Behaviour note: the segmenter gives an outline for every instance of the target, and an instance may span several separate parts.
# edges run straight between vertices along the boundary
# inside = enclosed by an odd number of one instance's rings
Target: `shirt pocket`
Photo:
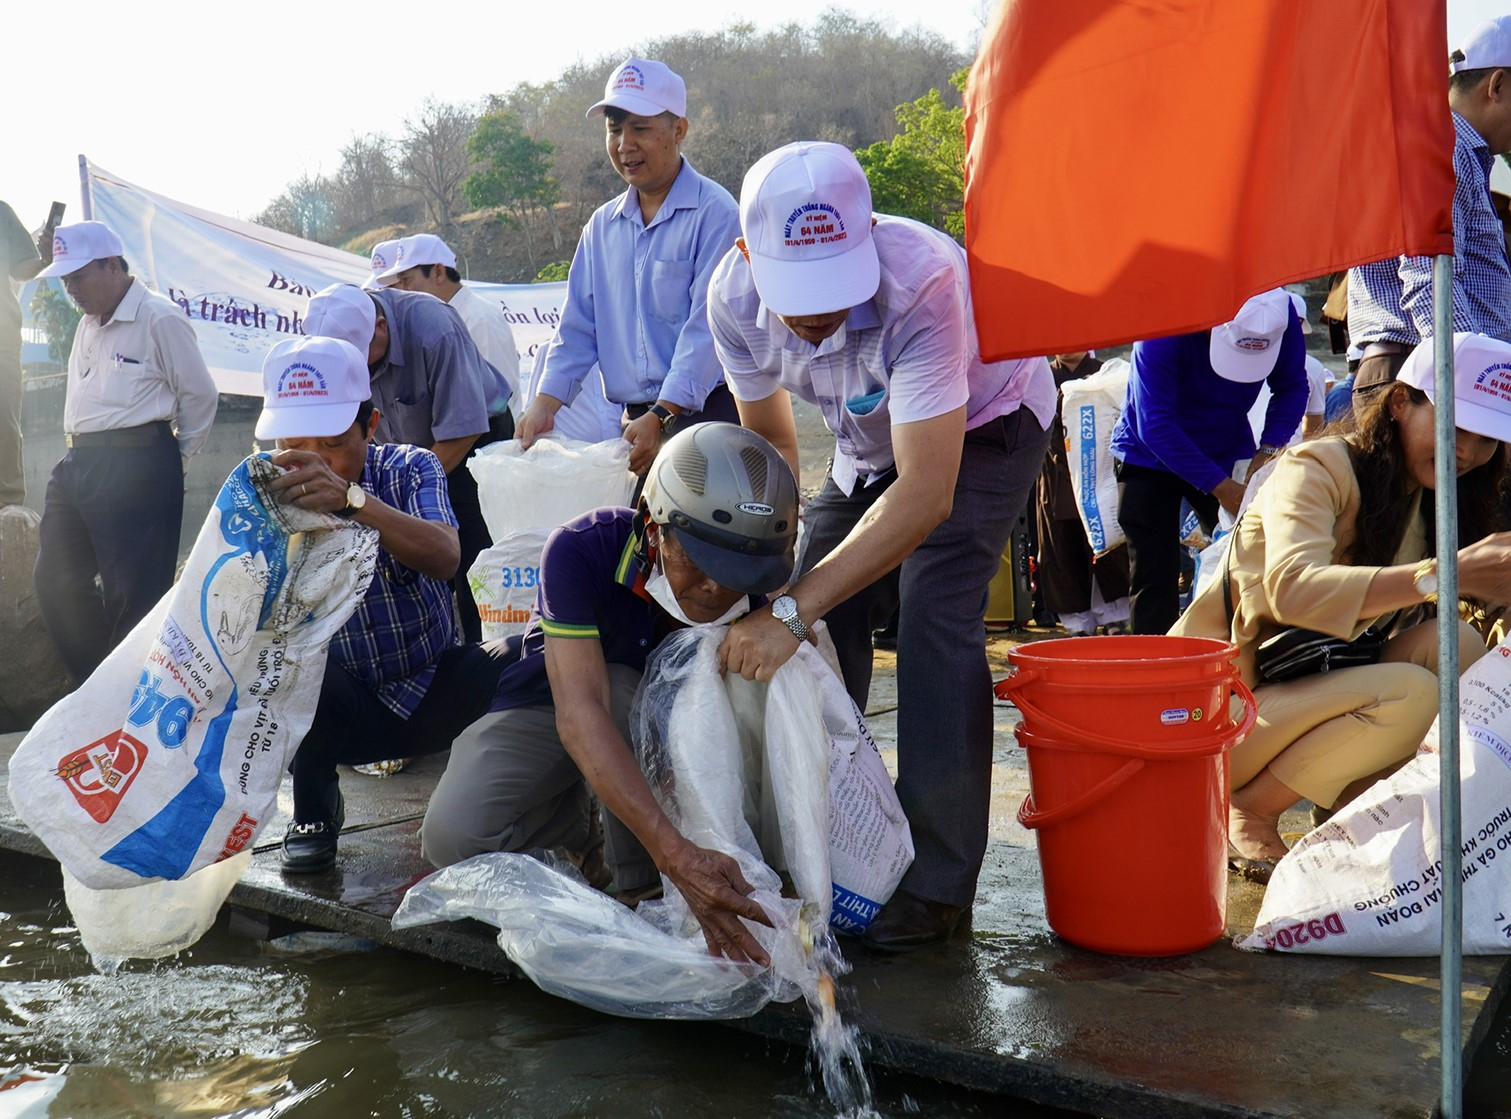
[[[113,355],[105,361],[99,390],[101,403],[108,407],[123,410],[129,409],[136,401],[144,396],[149,386],[163,380],[162,375],[150,357],[117,356]]]
[[[650,260],[648,269],[646,302],[651,315],[666,322],[679,325],[688,319],[692,304],[692,285],[695,268],[694,260]]]

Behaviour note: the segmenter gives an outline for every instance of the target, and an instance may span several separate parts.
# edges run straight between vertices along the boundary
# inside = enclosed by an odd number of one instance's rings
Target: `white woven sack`
[[[541,553],[553,528],[535,528],[508,534],[480,553],[468,571],[468,582],[480,616],[482,640],[491,641],[523,633],[537,600],[540,576]]]
[[[1236,941],[1239,948],[1356,956],[1428,956],[1440,953],[1444,888],[1440,850],[1438,723],[1434,723],[1420,753],[1400,771],[1366,791],[1322,826],[1305,835],[1280,862],[1270,882],[1253,933]],[[1462,804],[1463,951],[1467,954],[1497,954],[1511,951],[1511,649],[1503,643],[1471,667],[1460,679],[1460,764]]]
[[[277,791],[291,757],[314,718],[330,641],[356,608],[375,569],[377,532],[346,519],[272,501],[265,484],[280,473],[266,456],[252,456],[235,469],[222,487],[175,586],[78,689],[50,709],[33,727],[10,762],[10,794],[20,816],[82,885],[96,890],[134,887],[156,879],[179,879],[248,848],[276,807]]]
[[[1089,376],[1066,382],[1062,387],[1062,416],[1067,438],[1067,457],[1078,511],[1094,554],[1101,556],[1126,540],[1118,520],[1118,493],[1110,442],[1126,399],[1130,367],[1124,359],[1113,359]]]

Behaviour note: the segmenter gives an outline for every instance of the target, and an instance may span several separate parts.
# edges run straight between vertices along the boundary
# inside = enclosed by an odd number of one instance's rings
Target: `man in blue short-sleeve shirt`
[[[688,129],[684,80],[660,62],[631,57],[610,75],[603,98],[588,110],[588,116],[604,115],[609,160],[630,189],[597,210],[585,227],[569,270],[567,297],[535,397],[519,421],[519,436],[526,447],[553,426],[555,410],[573,401],[594,364],[600,366],[605,397],[625,410],[624,438],[631,444],[630,469],[643,477],[654,458],[664,430],[671,430],[678,415],[697,414],[681,423],[709,420],[737,422],[737,414],[715,356],[705,312],[709,274],[740,233],[734,198],[721,186],[697,173],[679,151]]]
[[[589,883],[603,889],[612,877],[620,899],[631,904],[660,893],[662,875],[675,884],[702,926],[711,951],[764,962],[764,953],[739,919],[769,923],[749,897],[750,886],[728,855],[699,847],[676,831],[652,795],[630,748],[629,711],[648,657],[666,635],[687,625],[727,622],[742,615],[790,577],[797,529],[796,481],[777,451],[757,435],[732,424],[697,424],[671,438],[653,466],[638,508],[604,508],[576,518],[553,532],[543,552],[536,614],[526,632],[520,657],[502,673],[491,711],[456,738],[445,774],[432,795],[421,833],[423,854],[441,867],[483,852],[560,847],[579,863]]]
[[[337,839],[345,816],[335,768],[443,751],[459,731],[486,709],[502,665],[503,643],[485,647],[462,645],[449,582],[459,559],[458,535],[440,462],[431,451],[408,444],[371,443],[381,418],[371,403],[367,371],[358,351],[344,340],[316,337],[287,340],[271,349],[264,364],[265,405],[255,430],[258,438],[278,441],[274,461],[286,471],[269,486],[282,503],[344,516],[377,531],[380,550],[376,569],[361,603],[331,643],[314,720],[292,759],[294,820],[284,839],[282,866],[285,873],[316,873],[334,867]],[[323,386],[318,392],[297,386],[312,380]],[[318,376],[285,377],[290,369]]]

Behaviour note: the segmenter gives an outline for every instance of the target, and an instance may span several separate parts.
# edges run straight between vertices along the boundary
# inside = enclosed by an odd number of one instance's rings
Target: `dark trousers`
[[[477,484],[467,462],[481,447],[513,437],[513,419],[508,413],[492,417],[490,431],[479,438],[462,463],[447,475],[448,494],[457,519],[461,559],[452,581],[465,643],[475,644],[481,641],[480,617],[468,582],[468,572],[479,553],[491,546],[493,542],[481,510]]]
[[[838,652],[847,691],[864,711],[872,673],[871,633],[897,609],[898,767],[897,793],[911,829],[917,855],[900,886],[915,895],[956,906],[971,905],[987,840],[993,735],[991,680],[985,653],[984,617],[990,581],[997,571],[1010,533],[1040,473],[1049,435],[1025,408],[966,433],[951,515],[897,568],[835,607],[825,617]],[[891,484],[885,478],[845,496],[830,477],[805,512],[805,547],[798,567],[805,573],[839,545]]]
[[[56,465],[47,486],[34,579],[40,612],[67,668],[77,682],[82,682],[173,585],[182,519],[184,478],[178,444],[166,423],[148,445],[137,447],[100,446],[71,448]]]
[[[687,426],[705,422],[727,422],[739,425],[738,409],[732,394],[726,385],[721,383],[712,390],[706,398],[702,409],[697,412],[683,413],[672,424],[672,432],[678,431]],[[641,417],[654,401],[624,405],[624,418],[626,422]]]
[[[1216,498],[1167,471],[1122,462],[1116,463],[1119,497],[1119,522],[1127,537],[1129,561],[1130,627],[1134,634],[1164,635],[1179,617],[1180,527],[1182,498],[1189,502],[1207,532],[1215,530],[1220,506]]]
[[[330,819],[334,813],[338,783],[336,767],[427,755],[448,749],[458,734],[487,711],[508,656],[505,640],[481,645],[465,645],[449,649],[440,656],[430,688],[407,720],[382,703],[367,686],[334,659],[328,659],[314,721],[297,750],[289,769],[293,775],[294,821],[304,824]]]

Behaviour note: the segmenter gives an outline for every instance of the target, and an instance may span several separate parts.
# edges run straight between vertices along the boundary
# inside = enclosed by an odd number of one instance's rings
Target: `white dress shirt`
[[[521,410],[520,359],[513,332],[501,306],[464,285],[449,301],[449,305],[458,312],[482,357],[505,378],[511,392],[511,405],[517,416]]]

